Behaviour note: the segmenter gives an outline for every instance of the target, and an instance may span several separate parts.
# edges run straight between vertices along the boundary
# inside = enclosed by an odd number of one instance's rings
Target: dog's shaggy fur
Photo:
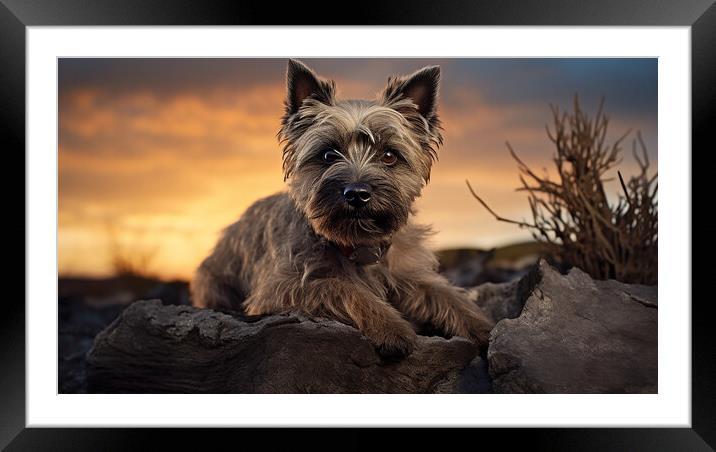
[[[250,207],[237,222],[227,228],[210,256],[201,264],[191,285],[193,302],[196,306],[220,309],[243,310],[250,315],[300,311],[309,315],[333,318],[359,328],[385,356],[410,354],[417,336],[410,322],[433,325],[448,334],[466,337],[486,346],[492,324],[461,290],[437,273],[438,261],[423,244],[430,228],[412,223],[413,203],[427,182],[442,139],[436,110],[439,72],[438,66],[426,67],[406,77],[392,77],[376,101],[340,100],[335,97],[335,82],[321,79],[303,63],[290,59],[287,72],[288,94],[279,138],[284,142],[283,169],[289,191],[262,199]],[[359,182],[370,188],[370,200],[362,207],[352,207],[343,195],[346,185]],[[356,262],[351,254],[366,252],[376,254],[376,262]]]

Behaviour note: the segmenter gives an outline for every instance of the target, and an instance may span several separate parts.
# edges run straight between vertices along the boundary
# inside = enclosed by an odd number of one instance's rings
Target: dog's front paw
[[[471,313],[471,315],[465,316],[457,334],[457,335],[465,337],[476,343],[481,347],[487,347],[489,343],[490,333],[494,326],[494,322],[481,313]]]
[[[415,348],[417,339],[416,333],[410,328],[402,328],[399,330],[387,330],[380,332],[382,333],[371,339],[376,347],[377,352],[385,359],[390,360],[394,360],[403,358],[411,354]]]

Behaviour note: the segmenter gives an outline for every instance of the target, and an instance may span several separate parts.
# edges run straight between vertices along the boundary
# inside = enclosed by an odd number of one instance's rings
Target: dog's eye
[[[390,151],[386,151],[381,158],[381,160],[385,165],[390,166],[391,166],[396,163],[398,158],[396,154],[394,152]]]
[[[339,157],[339,155],[336,151],[329,149],[330,150],[325,150],[322,155],[323,161],[330,164],[330,163],[334,163]]]

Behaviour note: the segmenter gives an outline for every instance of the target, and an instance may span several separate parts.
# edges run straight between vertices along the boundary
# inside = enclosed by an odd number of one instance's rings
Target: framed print
[[[702,154],[714,97],[714,6],[708,2],[647,6],[635,2],[594,6],[560,1],[521,6],[519,14],[505,4],[454,4],[437,11],[427,3],[376,7],[336,21],[291,5],[279,13],[250,3],[224,6],[95,3],[91,7],[71,1],[40,5],[8,1],[2,8],[5,120],[12,130],[5,140],[26,169],[24,305],[9,303],[3,322],[2,444],[16,450],[52,447],[90,449],[99,441],[112,450],[136,446],[154,435],[181,437],[188,434],[133,427],[482,427],[481,434],[503,437],[494,427],[530,427],[507,441],[552,449],[709,449],[714,445],[713,341],[706,299],[694,292],[714,266],[692,259],[709,251],[693,242],[709,243],[704,206],[710,190],[697,172],[709,167]],[[368,445],[367,430],[330,430],[357,447]]]

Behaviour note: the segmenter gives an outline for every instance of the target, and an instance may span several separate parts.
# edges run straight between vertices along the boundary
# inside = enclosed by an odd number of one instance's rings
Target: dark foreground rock
[[[121,313],[125,306],[115,305],[96,307],[91,307],[80,300],[74,299],[60,299],[58,304],[59,316],[58,345],[58,388],[60,393],[83,393],[87,392],[86,383],[86,354],[91,347],[96,336]]]
[[[490,388],[486,382],[461,383],[462,375],[472,378],[487,378],[487,371],[479,361],[470,365],[478,353],[475,346],[465,339],[420,336],[414,354],[398,362],[384,362],[376,353],[371,343],[354,328],[331,320],[306,318],[299,315],[278,315],[259,318],[249,318],[185,306],[165,306],[156,300],[137,302],[128,307],[114,323],[98,335],[88,355],[88,388],[90,392],[167,393],[447,393],[460,391],[481,392]]]
[[[475,302],[493,321],[497,322],[503,319],[509,319],[517,317],[521,314],[524,304],[541,278],[541,274],[538,266],[533,266],[532,269],[527,270],[521,278],[513,281],[499,284],[495,283],[485,283],[470,289]]]
[[[497,322],[485,357],[466,339],[420,336],[414,354],[396,363],[382,360],[370,342],[352,327],[326,319],[312,319],[297,315],[253,317],[165,304],[158,300],[137,302],[124,309],[117,319],[97,336],[83,364],[89,339],[70,349],[60,375],[66,382],[60,385],[62,392],[193,393],[548,393],[657,393],[657,287],[622,284],[616,281],[595,281],[577,268],[563,275],[542,261],[519,280],[501,284],[484,284],[472,289],[477,304]],[[107,316],[96,319],[85,338],[92,337]],[[73,327],[65,330],[67,340],[82,332]],[[72,317],[65,323],[75,325]]]
[[[518,318],[501,320],[493,329],[488,353],[488,364],[494,391],[502,393],[657,393],[657,287],[622,284],[616,281],[595,281],[579,269],[572,269],[565,277],[542,261],[539,265],[538,281]]]

